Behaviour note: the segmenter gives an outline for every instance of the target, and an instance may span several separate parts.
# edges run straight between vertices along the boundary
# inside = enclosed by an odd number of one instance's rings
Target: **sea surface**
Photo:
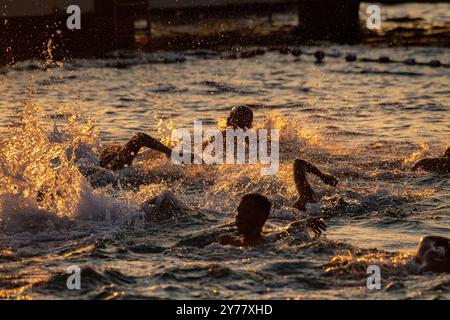
[[[450,176],[410,171],[411,165],[422,156],[441,155],[450,142],[450,50],[444,47],[401,47],[320,43],[313,46],[300,46],[303,54],[298,57],[265,48],[266,54],[246,59],[230,59],[230,53],[202,50],[179,52],[114,52],[104,59],[79,59],[61,62],[25,61],[0,69],[0,299],[130,299],[162,298],[181,299],[433,299],[450,297],[450,275],[423,273],[411,262],[419,239],[426,235],[450,236]],[[94,189],[81,174],[71,155],[79,144],[91,149],[98,155],[105,146],[125,142],[136,132],[146,132],[168,143],[173,128],[193,128],[194,120],[202,120],[205,128],[221,126],[232,106],[250,104],[255,112],[255,127],[280,129],[280,169],[276,176],[261,176],[259,165],[178,166],[156,153],[144,150],[130,167],[111,175],[114,185]],[[329,229],[319,238],[299,233],[261,247],[245,248],[220,245],[216,238],[232,227],[238,202],[244,194],[258,192],[273,200],[274,206],[265,231],[271,233],[296,220],[312,215],[323,216]],[[306,159],[339,179],[337,188],[329,188],[313,176],[310,182],[316,190],[326,193],[319,210],[300,212],[290,208],[296,198],[291,165],[298,158]],[[450,23],[450,5],[414,5],[387,6],[382,15],[393,24],[422,18],[425,24]],[[185,209],[163,216],[155,212],[146,222],[141,204],[165,190],[171,191],[185,205]],[[371,265],[380,265],[382,281],[381,290],[367,290],[367,267]],[[81,269],[81,290],[67,290],[67,268],[74,265]],[[395,63],[346,62],[344,58],[349,52],[372,60],[386,55]],[[325,63],[316,64],[312,55],[317,49],[326,52]],[[407,65],[401,62],[412,58],[425,64]],[[425,65],[432,60],[442,61],[441,68]],[[44,189],[45,202],[38,202]],[[240,52],[255,48],[240,48]]]

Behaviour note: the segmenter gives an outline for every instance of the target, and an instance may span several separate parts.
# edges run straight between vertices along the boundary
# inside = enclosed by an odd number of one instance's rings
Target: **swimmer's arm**
[[[172,149],[168,147],[162,143],[158,140],[146,134],[142,133],[139,133],[125,146],[125,150],[133,150],[133,154],[136,155],[140,147],[146,147],[160,152],[164,154],[170,158],[172,155]],[[200,156],[188,152],[188,158],[190,159],[190,163],[194,163],[194,159],[198,159],[201,164],[202,160]],[[183,153],[179,153],[180,157],[183,157]]]
[[[322,232],[327,230],[327,227],[325,223],[322,218],[308,218],[306,219],[297,221],[292,223],[287,227],[286,231],[290,233],[302,230],[303,231],[309,228],[310,230],[314,232],[316,236],[320,236]]]
[[[125,149],[128,150],[139,150],[141,146],[142,147],[146,147],[160,152],[170,157],[173,150],[162,143],[158,140],[146,134],[142,133],[138,133],[125,145]]]
[[[127,166],[131,165],[133,161],[136,157],[139,151],[142,147],[146,147],[163,153],[170,158],[172,150],[168,147],[163,144],[159,141],[148,135],[143,133],[136,133],[131,139],[128,143],[123,146],[113,146],[105,149],[102,153],[100,157],[100,165],[105,168],[115,171],[116,170],[120,170]]]
[[[338,181],[334,176],[327,174],[326,174],[321,171],[314,165],[304,160],[295,160],[297,161],[301,161],[305,169],[305,171],[315,175],[322,179],[324,183],[325,183],[332,186],[336,186],[338,182]]]
[[[298,159],[298,160],[295,161],[301,161],[306,171],[315,175],[321,177],[324,175],[316,166],[307,161]]]

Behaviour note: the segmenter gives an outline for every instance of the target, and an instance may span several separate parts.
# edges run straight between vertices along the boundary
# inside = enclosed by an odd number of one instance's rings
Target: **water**
[[[449,176],[407,170],[421,156],[442,153],[449,142],[449,69],[398,64],[348,63],[343,58],[347,52],[374,59],[385,54],[396,61],[414,57],[417,61],[439,60],[450,63],[450,50],[440,47],[371,47],[367,45],[350,46],[326,44],[301,48],[308,54],[320,49],[327,53],[326,63],[317,66],[309,54],[297,58],[274,51],[251,59],[224,60],[216,52],[151,53],[127,53],[129,57],[94,60],[76,60],[42,72],[42,62],[28,61],[0,70],[1,105],[0,196],[0,217],[3,222],[0,237],[0,298],[268,298],[292,299],[319,298],[449,298],[450,275],[420,274],[410,259],[421,236],[430,234],[448,236],[450,227]],[[144,152],[135,162],[135,166],[117,173],[122,183],[116,188],[92,189],[68,157],[81,142],[98,153],[104,145],[126,142],[136,131],[149,132],[167,142],[171,128],[192,127],[194,120],[204,120],[205,126],[214,127],[225,118],[230,108],[237,104],[251,104],[254,108],[257,127],[281,129],[281,168],[277,176],[261,177],[257,166],[180,167],[152,152]],[[332,193],[322,207],[329,229],[319,240],[294,234],[261,248],[238,248],[220,245],[213,240],[232,224],[237,202],[247,192],[261,192],[274,201],[274,210],[267,226],[268,231],[283,227],[303,215],[288,207],[296,198],[290,169],[293,160],[299,157],[313,162],[320,168],[337,176],[340,182],[336,189],[328,189],[316,179],[311,179],[314,188]],[[189,206],[165,221],[156,215],[151,223],[143,224],[141,202],[168,189]],[[371,293],[365,288],[366,270],[370,264],[381,264],[383,289]],[[66,268],[77,264],[82,270],[82,291],[76,292],[66,290]],[[410,15],[417,14],[417,5],[391,7],[391,16]],[[51,192],[40,207],[35,197],[43,185]],[[436,21],[448,21],[448,4],[443,7]]]

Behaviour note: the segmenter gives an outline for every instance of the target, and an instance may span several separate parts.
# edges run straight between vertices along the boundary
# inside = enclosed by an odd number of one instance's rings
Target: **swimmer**
[[[439,67],[443,64],[438,60],[431,60],[429,63],[430,66],[433,67]]]
[[[380,56],[378,60],[377,61],[377,62],[382,63],[387,63],[394,62],[387,56]]]
[[[116,186],[119,178],[114,172],[131,166],[133,161],[137,156],[141,148],[146,147],[161,152],[170,158],[173,150],[156,139],[144,133],[136,133],[129,142],[124,145],[120,145],[110,146],[103,150],[99,158],[95,153],[92,146],[83,142],[79,142],[67,150],[67,157],[77,165],[81,174],[87,178],[91,185],[95,188],[104,187],[109,185]],[[227,126],[230,128],[245,130],[252,127],[253,119],[253,113],[249,107],[245,106],[239,106],[232,109],[227,120]],[[46,193],[47,186],[43,186],[39,192],[38,201],[41,202]],[[191,160],[198,156],[190,154]]]
[[[127,144],[120,146],[110,146],[103,151],[100,157],[100,166],[113,171],[120,170],[131,165],[141,148],[146,147],[160,152],[164,154],[168,157],[171,157],[172,149],[166,146],[154,138],[144,133],[137,133]],[[232,109],[228,118],[227,119],[227,127],[229,128],[246,130],[252,128],[253,118],[253,112],[248,106],[237,106]]]
[[[245,105],[238,105],[240,106],[233,107],[227,119],[227,127],[229,128],[247,130],[252,128],[254,115],[253,116],[253,112],[250,107],[249,107]]]
[[[325,57],[325,53],[322,51],[316,51],[314,54],[315,59],[316,59],[315,63],[318,64],[324,63],[323,62],[323,61]]]
[[[315,175],[322,179],[323,182],[333,187],[337,185],[338,181],[334,176],[321,172],[317,167],[306,161],[300,159],[296,159],[293,167],[294,179],[296,187],[299,197],[294,206],[296,208],[301,211],[306,211],[306,203],[315,203],[319,201],[319,200],[311,186],[308,181],[306,175],[307,172]]]
[[[449,173],[450,171],[450,147],[447,147],[446,151],[444,153],[441,157],[428,158],[424,158],[415,163],[411,170],[415,171],[420,169],[423,170],[431,172],[440,173]]]
[[[429,271],[439,273],[450,273],[450,239],[444,237],[434,236],[426,236],[420,240],[418,248],[416,255],[415,260],[421,267],[424,272]]]
[[[254,117],[253,112],[249,106],[244,105],[240,105],[232,108],[228,117],[226,121],[226,129],[222,130],[223,144],[224,151],[226,148],[226,131],[227,129],[240,130],[246,131],[252,128],[253,124],[253,119]],[[215,141],[215,139],[213,136],[211,139],[203,143],[202,147],[204,150],[207,146]],[[248,143],[248,139],[246,139],[246,143]]]
[[[303,53],[301,49],[297,48],[293,49],[292,49],[291,53],[292,55],[297,57],[302,55],[302,53]]]
[[[282,47],[278,49],[279,53],[282,54],[287,54],[291,53],[291,49],[288,47]]]
[[[166,146],[154,138],[144,133],[137,133],[127,144],[120,146],[110,146],[103,151],[100,157],[100,166],[113,171],[120,170],[131,165],[141,148],[146,147],[160,152],[164,154],[168,157],[171,157],[172,149]],[[248,106],[237,106],[232,109],[228,118],[227,119],[227,127],[235,129],[239,129],[246,130],[252,128],[253,118],[253,112]],[[194,158],[193,154],[190,158]]]
[[[310,218],[294,222],[290,224],[281,232],[275,232],[265,235],[262,234],[264,225],[268,218],[271,210],[272,204],[265,196],[258,194],[247,194],[242,199],[237,209],[238,213],[235,221],[238,233],[238,235],[224,234],[219,237],[219,242],[224,245],[243,246],[254,246],[261,245],[268,242],[273,242],[285,237],[294,232],[305,232],[309,227],[317,236],[321,236],[322,231],[326,231],[326,226],[322,219],[318,218]]]
[[[407,65],[414,65],[416,64],[416,60],[413,58],[407,58],[409,59],[405,59],[403,63]]]
[[[264,55],[265,54],[265,50],[261,49],[257,49],[253,50],[243,51],[240,56],[240,58],[252,58],[260,55]]]
[[[357,58],[356,54],[348,54],[345,56],[345,60],[348,62],[354,62],[358,59]]]

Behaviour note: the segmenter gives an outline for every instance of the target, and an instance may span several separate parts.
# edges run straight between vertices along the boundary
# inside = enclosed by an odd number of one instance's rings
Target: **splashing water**
[[[80,155],[86,154],[86,148],[91,155],[97,152],[99,146],[97,134],[93,121],[72,110],[65,118],[63,123],[58,126],[55,122],[50,126],[44,111],[29,99],[25,103],[19,117],[19,122],[10,128],[10,132],[0,141],[0,183],[2,187],[0,191],[0,217],[7,228],[33,224],[41,220],[44,224],[61,217],[74,218],[92,217],[92,213],[100,209],[103,195],[91,187],[85,177],[80,173],[78,165]],[[103,199],[108,203],[112,199]]]
[[[422,158],[430,155],[430,148],[428,144],[424,143],[420,145],[420,149],[419,150],[414,152],[410,155],[406,157],[403,161],[404,164],[407,165],[411,165],[418,161],[418,160]]]

